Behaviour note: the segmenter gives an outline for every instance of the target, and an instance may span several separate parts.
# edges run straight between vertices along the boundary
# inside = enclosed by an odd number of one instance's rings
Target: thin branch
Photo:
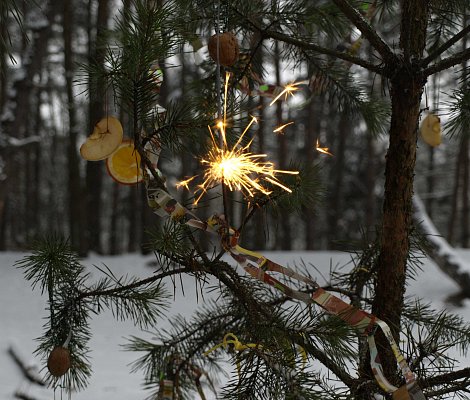
[[[336,5],[344,14],[360,31],[364,36],[378,52],[382,57],[383,61],[388,63],[396,58],[396,56],[390,47],[386,43],[363,17],[357,9],[350,5],[350,3],[346,0],[332,0]]]
[[[422,72],[425,78],[426,77],[442,71],[450,68],[458,64],[460,64],[470,59],[470,48],[469,48],[454,55],[450,57],[444,59],[424,69]]]
[[[247,19],[249,24],[264,37],[281,41],[285,43],[293,45],[302,49],[327,55],[350,62],[354,64],[381,75],[384,74],[384,69],[379,65],[373,64],[359,57],[353,56],[346,52],[330,49],[310,43],[306,40],[301,40],[283,33],[271,30],[268,30],[263,28],[249,18]]]
[[[8,352],[8,353],[17,365],[21,370],[25,378],[29,381],[33,383],[37,384],[41,386],[45,386],[47,384],[41,379],[42,378],[34,373],[34,369],[29,366],[26,365],[26,364],[20,357],[13,348],[14,347],[9,347]]]
[[[419,382],[420,386],[423,388],[425,388],[437,385],[448,384],[456,380],[465,378],[468,379],[470,378],[470,368],[465,368],[460,370],[447,373],[428,378]]]
[[[322,351],[314,346],[310,343],[305,341],[305,338],[301,335],[296,334],[291,336],[292,341],[306,350],[308,354],[312,355],[316,359],[319,361],[332,372],[347,386],[351,388],[356,383],[355,379],[336,363],[332,360]]]
[[[194,272],[194,267],[187,266],[183,268],[167,271],[157,275],[152,276],[142,280],[140,280],[131,284],[120,286],[119,287],[105,290],[97,290],[82,292],[77,296],[76,301],[89,297],[107,296],[119,294],[124,291],[134,289],[162,279],[168,276],[184,273]]]
[[[466,384],[458,385],[454,385],[438,390],[427,392],[426,393],[427,398],[441,398],[440,396],[451,393],[454,394],[453,399],[455,395],[455,392],[462,391],[469,393],[469,390],[466,388],[470,385],[470,381]]]
[[[451,47],[461,39],[468,33],[470,33],[470,25],[469,25],[463,29],[457,34],[455,35],[450,39],[433,52],[431,53],[425,58],[421,61],[422,65],[426,65],[430,63],[430,62],[434,60]]]

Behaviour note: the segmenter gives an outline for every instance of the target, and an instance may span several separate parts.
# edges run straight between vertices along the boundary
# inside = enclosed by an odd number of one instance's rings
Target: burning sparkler
[[[298,86],[304,84],[308,83],[308,81],[300,81],[298,82],[292,83],[285,85],[283,90],[273,99],[269,105],[271,106],[284,95],[286,100],[289,95],[293,96],[293,93],[300,89],[299,88]]]
[[[283,130],[288,126],[294,124],[293,120],[292,122],[287,123],[280,126],[274,129],[273,132],[274,133],[284,134]]]
[[[217,140],[211,127],[208,126],[211,138],[211,147],[207,155],[201,159],[201,163],[207,167],[204,173],[203,182],[197,186],[196,192],[201,192],[195,201],[195,205],[199,202],[207,190],[219,184],[224,184],[230,191],[239,190],[247,197],[253,197],[257,193],[268,195],[272,193],[267,184],[267,182],[289,192],[293,191],[278,180],[277,175],[282,174],[298,175],[298,171],[277,170],[271,161],[262,161],[268,156],[264,154],[256,154],[249,151],[253,139],[243,146],[242,142],[245,135],[257,119],[253,116],[235,144],[231,146],[227,143],[226,134],[226,101],[224,101],[224,117],[217,122],[215,129],[218,133],[221,140]],[[185,187],[196,177],[193,177],[179,183],[179,187]],[[226,94],[229,80],[228,74],[225,83],[225,92]]]
[[[328,147],[320,147],[319,139],[317,139],[316,145],[316,149],[318,152],[332,156],[334,155],[330,152]]]

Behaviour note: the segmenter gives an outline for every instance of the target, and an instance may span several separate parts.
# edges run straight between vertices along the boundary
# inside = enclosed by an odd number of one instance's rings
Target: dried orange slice
[[[83,158],[89,161],[97,161],[105,159],[115,151],[121,143],[123,135],[123,129],[121,124],[117,118],[109,116],[102,119],[96,124],[92,133],[82,145],[80,149],[80,153]]]
[[[119,146],[116,151],[109,156],[106,160],[107,171],[112,178],[119,183],[130,185],[140,183],[143,179],[142,170],[140,166],[141,162],[140,154],[136,151],[132,140],[124,140]]]

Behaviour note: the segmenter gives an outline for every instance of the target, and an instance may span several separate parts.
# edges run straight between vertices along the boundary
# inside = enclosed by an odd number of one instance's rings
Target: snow
[[[39,367],[39,360],[32,357],[37,343],[33,340],[41,335],[44,318],[48,316],[45,310],[46,296],[41,297],[39,292],[32,292],[29,283],[25,281],[20,270],[13,267],[15,261],[20,260],[24,254],[12,252],[0,252],[0,267],[2,271],[0,282],[0,319],[1,323],[0,348],[0,400],[14,399],[14,393],[18,390],[39,400],[49,399],[53,397],[51,389],[43,389],[26,381],[6,351],[12,345],[27,364]],[[121,347],[131,335],[152,338],[149,333],[141,333],[130,321],[118,322],[108,313],[103,313],[92,320],[92,329],[94,335],[90,343],[93,374],[88,387],[84,391],[72,394],[73,400],[98,399],[111,399],[115,400],[144,399],[150,394],[142,389],[142,375],[138,373],[131,373],[129,364],[137,358],[136,354],[123,351]],[[459,290],[458,286],[430,261],[425,261],[422,272],[416,280],[409,283],[407,295],[419,297],[431,303],[438,309],[452,307],[445,303],[445,299]],[[266,256],[279,263],[293,267],[297,264],[311,265],[317,269],[318,283],[322,285],[327,279],[330,271],[348,263],[350,255],[340,252],[265,252]],[[153,272],[148,264],[154,257],[132,254],[112,257],[91,256],[82,262],[88,266],[105,264],[117,275],[150,276]],[[184,280],[184,297],[178,285],[176,288],[175,301],[168,315],[178,313],[189,316],[197,305],[194,281],[192,277],[186,276]],[[450,309],[462,316],[465,321],[470,321],[470,302],[466,301],[465,307]],[[459,250],[459,256],[470,261],[470,250]],[[169,327],[167,318],[162,318],[158,328]],[[470,366],[470,357],[463,361],[462,367]],[[240,268],[236,268],[239,273],[243,273]],[[203,301],[200,295],[198,302]]]

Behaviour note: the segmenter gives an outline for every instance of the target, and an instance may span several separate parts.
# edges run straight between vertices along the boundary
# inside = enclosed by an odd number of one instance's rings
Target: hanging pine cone
[[[52,376],[57,377],[63,376],[69,369],[71,365],[71,360],[70,353],[68,349],[61,346],[58,346],[53,349],[50,354],[48,358],[47,365],[48,369]]]
[[[213,35],[209,40],[208,45],[208,50],[211,57],[215,62],[219,61],[220,64],[224,66],[231,66],[237,61],[239,54],[239,46],[235,35],[229,32],[223,32],[225,33],[217,34]],[[217,58],[217,43],[219,43],[219,53]]]

